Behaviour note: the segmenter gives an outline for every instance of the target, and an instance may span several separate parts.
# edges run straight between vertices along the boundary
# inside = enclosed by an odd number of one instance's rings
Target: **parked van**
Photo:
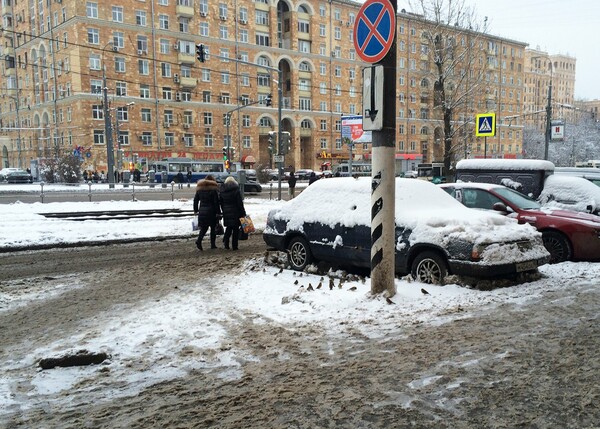
[[[554,173],[555,167],[553,163],[545,160],[525,159],[468,159],[459,161],[456,166],[456,180],[466,182],[480,182],[494,184],[500,184],[514,189],[535,199],[541,194],[544,186],[545,179]]]

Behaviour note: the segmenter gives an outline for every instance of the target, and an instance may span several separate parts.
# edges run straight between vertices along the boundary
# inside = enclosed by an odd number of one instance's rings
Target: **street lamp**
[[[114,46],[114,41],[110,41],[102,48],[102,66],[103,88],[103,106],[105,125],[105,131],[107,151],[107,171],[109,186],[109,188],[115,188],[114,165],[113,141],[112,138],[112,128],[108,100],[108,90],[106,76],[106,69],[104,57],[105,50],[107,46]]]
[[[549,143],[551,138],[552,126],[551,128],[552,114],[552,95],[553,73],[553,65],[551,60],[550,62],[550,82],[548,90],[548,97],[546,111],[547,115],[546,116],[545,144],[544,155],[544,160],[548,160]]]

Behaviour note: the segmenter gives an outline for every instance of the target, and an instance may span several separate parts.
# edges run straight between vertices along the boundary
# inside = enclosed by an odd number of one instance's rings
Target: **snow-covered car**
[[[555,174],[546,178],[542,192],[538,199],[541,204],[552,207],[591,213],[598,215],[600,214],[600,187],[585,178],[561,174]]]
[[[442,283],[447,274],[484,278],[511,276],[521,272],[535,270],[550,259],[543,245],[540,234],[528,225],[520,225],[513,220],[491,213],[468,209],[438,187],[426,181],[396,178],[395,209],[395,271],[399,274],[411,273],[414,278],[427,283]],[[295,198],[269,213],[263,237],[270,248],[288,252],[288,262],[294,270],[302,270],[311,262],[326,261],[343,265],[369,268],[371,260],[371,178],[335,178],[317,181]]]
[[[311,173],[314,172],[312,169],[300,169],[295,172],[295,175],[298,180],[308,180],[310,176]]]
[[[26,171],[18,169],[18,170],[11,171],[4,175],[4,180],[9,183],[13,184],[20,183],[32,183],[33,181],[32,175]]]
[[[554,209],[543,207],[536,201],[514,190],[501,185],[468,182],[462,183],[443,184],[439,186],[467,207],[485,210],[492,210],[515,219],[520,223],[529,224],[537,228],[542,234],[544,244],[551,256],[551,264],[571,260],[600,261],[600,217],[595,215],[567,210]]]
[[[413,170],[411,170],[404,172],[403,175],[404,178],[417,178],[418,176],[418,172]]]
[[[10,167],[6,167],[0,170],[0,181],[6,181],[7,175],[12,172],[14,172],[23,171],[23,170],[19,168]]]
[[[581,177],[587,180],[600,187],[600,168],[571,167],[555,167],[554,175],[565,175],[570,176]]]

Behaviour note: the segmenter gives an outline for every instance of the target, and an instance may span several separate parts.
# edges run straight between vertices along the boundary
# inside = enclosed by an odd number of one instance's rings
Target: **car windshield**
[[[532,199],[516,191],[509,188],[503,187],[494,188],[495,192],[513,204],[521,209],[528,210],[534,209],[538,209],[541,207],[539,203]]]

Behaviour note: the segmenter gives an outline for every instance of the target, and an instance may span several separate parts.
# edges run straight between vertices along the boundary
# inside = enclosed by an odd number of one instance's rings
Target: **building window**
[[[171,64],[169,63],[163,63],[165,62],[161,63],[161,71],[162,77],[171,77]]]
[[[322,82],[320,84],[320,94],[326,94],[327,92],[326,87],[326,83]]]
[[[269,24],[269,15],[268,11],[256,10],[255,15],[255,22],[257,25],[268,26]]]
[[[342,148],[342,140],[340,138],[336,138],[335,142],[335,146],[336,150],[341,150]]]
[[[88,18],[92,18],[97,19],[98,17],[98,4],[94,2],[87,2],[86,5],[86,15]]]
[[[144,60],[140,59],[139,61],[138,59],[138,70],[139,74],[144,75],[149,75],[149,64],[148,60]]]
[[[320,24],[319,29],[319,34],[321,37],[325,37],[326,35],[326,25],[324,24]]]
[[[142,122],[151,122],[151,109],[146,108],[142,108],[141,111],[141,118]]]
[[[140,98],[146,98],[146,99],[150,98],[150,89],[149,85],[145,84],[140,84]]]
[[[240,29],[239,34],[239,42],[242,43],[249,43],[249,41],[248,30],[244,29]]]
[[[89,61],[89,65],[91,70],[100,70],[101,66],[100,55],[96,54],[90,54]]]
[[[88,43],[95,44],[99,44],[99,30],[97,29],[88,29],[87,33],[88,35]]]
[[[229,84],[230,82],[230,76],[229,72],[221,72],[221,83],[225,84]]]
[[[168,30],[169,28],[169,16],[164,14],[160,14],[159,17],[159,28],[164,30]]]
[[[213,121],[213,117],[211,112],[204,112],[203,115],[203,122],[205,126],[212,126]]]
[[[210,82],[211,78],[211,70],[209,69],[203,68],[202,71],[202,78],[201,76],[202,81],[206,82]]]
[[[127,96],[127,86],[126,82],[116,82],[115,92],[116,96]]]
[[[311,42],[306,40],[298,40],[298,48],[299,52],[306,53],[310,53],[311,51]]]
[[[186,147],[193,147],[194,138],[193,134],[187,134],[187,133],[183,135],[183,140],[185,148]]]
[[[104,131],[102,130],[94,130],[93,133],[93,140],[95,145],[103,145],[104,143]]]
[[[199,26],[199,31],[200,35],[205,37],[209,37],[209,24],[206,22],[201,22]]]
[[[213,147],[213,135],[209,133],[208,133],[204,135],[204,143],[205,147]]]
[[[265,33],[258,33],[257,31],[256,36],[256,45],[261,46],[270,46],[270,38],[269,34]]]
[[[251,123],[250,115],[248,115],[244,114],[242,117],[242,126],[245,127],[250,127]]]
[[[91,93],[94,94],[102,94],[102,81],[98,79],[91,79],[90,83],[91,87]]]
[[[204,103],[210,103],[211,101],[211,92],[209,91],[203,91],[202,95],[202,99]]]
[[[311,99],[306,97],[300,97],[299,100],[299,110],[308,111],[312,110],[311,109]]]
[[[92,118],[96,120],[100,120],[104,119],[104,114],[103,107],[100,105],[92,105]]]
[[[125,58],[121,57],[115,57],[114,61],[115,65],[115,71],[121,73],[125,73],[126,71],[126,67]]]
[[[327,120],[321,119],[320,122],[320,130],[323,131],[327,131]]]
[[[165,100],[172,100],[172,88],[168,87],[163,87],[162,90],[162,98]]]
[[[170,147],[174,146],[174,133],[172,132],[165,132],[165,146]]]
[[[320,141],[320,149],[325,150],[326,150],[328,146],[328,142],[326,138],[321,138]]]
[[[149,132],[143,132],[141,136],[142,144],[144,146],[152,146],[152,134]]]
[[[190,18],[186,17],[179,17],[178,21],[179,23],[179,31],[183,33],[189,33],[189,28]]]
[[[251,148],[251,137],[249,136],[243,136],[242,139],[242,144],[244,148]]]
[[[225,40],[229,39],[228,38],[228,27],[225,25],[220,25],[219,28],[219,35],[220,39]]]
[[[298,32],[305,33],[309,33],[310,31],[310,26],[308,21],[304,20],[299,20],[298,23]]]
[[[135,12],[136,20],[136,24],[139,26],[145,26],[147,25],[146,16],[146,12],[144,11],[138,10]]]
[[[202,15],[206,16],[208,13],[208,0],[200,0],[199,5],[199,10],[201,14]]]
[[[122,23],[123,21],[123,7],[119,6],[112,6],[112,19],[114,22],[118,22]]]

